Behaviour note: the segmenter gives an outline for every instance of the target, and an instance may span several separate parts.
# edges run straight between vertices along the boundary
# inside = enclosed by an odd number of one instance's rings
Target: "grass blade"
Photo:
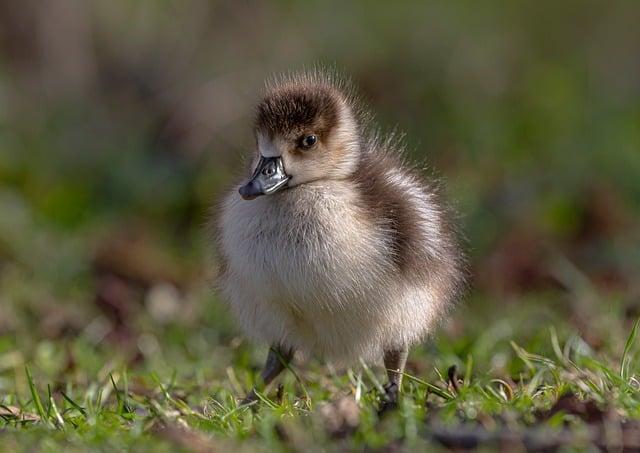
[[[117,414],[122,415],[124,410],[124,412],[129,412],[127,407],[125,405],[120,393],[120,391],[117,386],[114,378],[112,373],[109,373],[109,377],[114,390],[118,406],[117,409]]]
[[[366,363],[363,359],[360,359],[360,362],[363,369],[368,378],[372,381],[373,384],[381,395],[385,395],[385,391],[383,386],[380,382],[375,375],[375,374]]]
[[[463,385],[468,388],[471,384],[471,380],[473,367],[473,357],[470,353],[469,355],[468,353],[465,368],[465,372]]]
[[[426,387],[431,393],[435,394],[444,399],[448,401],[456,398],[452,394],[428,382],[404,372],[403,376],[410,380]]]
[[[640,325],[640,318],[638,318],[634,324],[629,335],[625,344],[621,361],[620,370],[620,376],[626,381],[628,377],[631,360],[630,354],[636,338],[639,325]]]
[[[66,401],[74,408],[79,411],[82,415],[86,417],[87,414],[85,409],[70,398],[65,392],[61,391],[61,394]]]
[[[50,386],[48,384],[48,396],[49,402],[48,400],[50,410],[52,411],[55,418],[56,419],[54,419],[58,428],[63,428],[65,424],[64,420],[54,400],[52,395]]]
[[[43,421],[48,422],[47,415],[43,406],[41,400],[34,383],[29,367],[25,365],[25,370],[31,395],[38,414]]]
[[[292,366],[290,361],[285,360],[285,359],[278,350],[272,348],[271,350],[275,352],[283,366],[292,374],[300,386],[305,396],[305,401],[311,410],[311,398],[303,381],[300,377],[296,371]]]

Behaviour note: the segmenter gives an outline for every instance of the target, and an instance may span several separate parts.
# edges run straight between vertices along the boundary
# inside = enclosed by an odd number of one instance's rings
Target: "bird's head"
[[[298,76],[276,84],[268,89],[266,95],[258,105],[255,126],[256,150],[252,164],[253,172],[251,177],[239,190],[243,198],[250,199],[307,183],[318,181],[345,178],[354,172],[360,150],[360,133],[351,102],[343,92],[327,81],[310,77]]]

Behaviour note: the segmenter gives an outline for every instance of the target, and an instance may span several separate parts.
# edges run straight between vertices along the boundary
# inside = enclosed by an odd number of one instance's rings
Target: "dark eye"
[[[300,147],[303,149],[309,149],[315,145],[317,141],[317,136],[312,134],[310,135],[303,136],[300,142]]]

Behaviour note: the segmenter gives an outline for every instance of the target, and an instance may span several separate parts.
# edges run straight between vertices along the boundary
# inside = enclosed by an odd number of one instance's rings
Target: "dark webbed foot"
[[[262,388],[267,387],[289,364],[293,358],[294,352],[289,349],[285,349],[278,346],[272,346],[270,350],[258,384]],[[240,401],[240,405],[248,405],[255,402],[259,399],[256,392],[255,386],[247,395],[247,396]]]
[[[378,414],[382,415],[397,408],[400,389],[398,384],[394,382],[388,382],[384,387],[385,393],[382,395],[380,405],[378,410]]]

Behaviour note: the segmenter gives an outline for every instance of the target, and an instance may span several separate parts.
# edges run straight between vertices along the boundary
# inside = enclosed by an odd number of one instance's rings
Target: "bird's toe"
[[[381,399],[380,406],[378,411],[379,415],[383,415],[383,414],[396,408],[398,404],[399,391],[399,387],[397,383],[393,382],[388,382],[384,387],[385,392]]]

